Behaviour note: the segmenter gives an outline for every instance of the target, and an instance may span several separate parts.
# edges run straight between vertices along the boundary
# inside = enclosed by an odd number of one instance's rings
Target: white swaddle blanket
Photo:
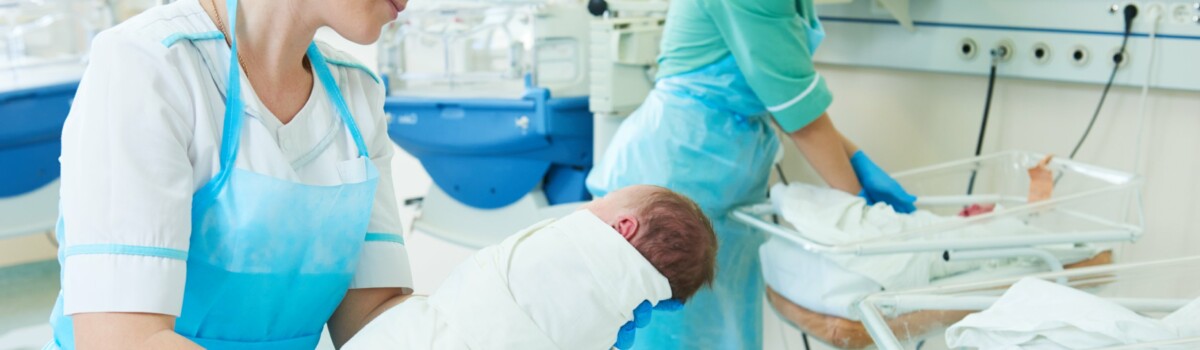
[[[947,344],[954,348],[962,347],[974,349],[1089,349],[1200,336],[1200,298],[1160,320],[1143,316],[1095,295],[1036,278],[1026,278],[1013,285],[989,309],[968,316],[948,329],[946,333]]]
[[[345,349],[607,349],[615,343],[619,328],[634,317],[632,311],[643,301],[655,303],[672,297],[668,281],[636,249],[604,222],[585,209],[557,220],[542,222],[506,239],[500,244],[482,249],[454,270],[440,288],[429,297],[414,297],[387,311],[369,324],[346,345]]]
[[[773,236],[760,250],[765,282],[790,301],[814,311],[849,319],[856,319],[851,309],[854,302],[867,294],[883,290],[894,290],[928,285],[932,279],[955,273],[974,264],[948,265],[941,260],[941,254],[934,252],[860,256],[849,254],[819,254],[808,251],[793,241]],[[828,245],[844,244],[895,235],[906,231],[963,218],[938,216],[923,210],[908,214],[899,214],[886,204],[867,205],[863,198],[833,189],[794,183],[789,185],[775,185],[771,190],[771,199],[781,216],[809,239]],[[1014,234],[1022,231],[1026,227],[1016,220],[998,220],[952,232],[957,237]]]

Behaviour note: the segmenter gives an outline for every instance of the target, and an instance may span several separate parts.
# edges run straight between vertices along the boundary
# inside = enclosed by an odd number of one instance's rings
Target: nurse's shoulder
[[[106,95],[116,92],[135,95],[148,99],[163,99],[165,103],[180,111],[189,110],[197,93],[193,91],[198,84],[211,82],[201,73],[211,70],[197,50],[178,43],[192,39],[206,39],[220,33],[204,27],[207,16],[199,6],[185,7],[186,1],[152,8],[100,33],[93,39],[88,64],[81,82],[80,92],[83,96]]]
[[[207,73],[210,69],[193,45],[164,45],[164,41],[176,33],[201,33],[212,29],[201,26],[207,18],[198,5],[193,12],[180,6],[187,1],[153,8],[100,33],[93,39],[88,61],[63,130],[64,149],[63,154],[64,164],[79,154],[75,150],[113,144],[113,140],[126,139],[138,141],[140,149],[162,149],[145,145],[160,139],[164,145],[188,147],[194,138],[198,111],[205,108],[203,100],[211,94],[213,80]]]
[[[212,27],[210,19],[200,6],[184,1],[151,8],[121,23],[98,34],[92,44],[92,57],[102,54],[123,54],[134,59],[164,60],[170,66],[178,66],[178,62],[169,61],[183,53],[195,57],[195,50],[189,50],[186,46],[176,44],[195,41],[220,41],[223,37],[219,31]]]

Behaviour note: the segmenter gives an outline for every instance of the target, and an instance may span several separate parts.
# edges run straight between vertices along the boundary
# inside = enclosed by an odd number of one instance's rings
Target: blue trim
[[[367,233],[366,236],[365,241],[370,242],[388,242],[397,243],[402,245],[406,244],[402,236],[397,234],[373,233]]]
[[[131,255],[157,257],[186,261],[188,254],[186,251],[175,249],[156,247],[113,244],[91,244],[87,245],[70,246],[65,249],[65,257],[80,255],[111,254],[118,255]]]
[[[1121,31],[1102,31],[1067,29],[1011,26],[952,23],[925,21],[914,21],[914,26],[938,27],[972,29],[1033,32],[1044,33],[1109,36],[1120,37],[1125,34]],[[899,22],[893,19],[883,19],[840,17],[821,16],[821,21],[828,22],[860,23],[867,24],[899,25]],[[1161,34],[1156,34],[1156,38],[1165,39],[1193,40],[1200,41],[1200,36]],[[1135,37],[1148,38],[1150,34],[1142,32],[1134,32],[1129,35]]]
[[[382,82],[381,81],[378,76],[367,67],[359,63],[355,62],[345,61],[334,59],[326,58],[327,63],[339,66],[351,68],[361,70],[372,78],[377,84]]]
[[[224,39],[224,34],[219,31],[209,31],[211,32],[191,33],[175,33],[162,40],[162,44],[166,47],[171,47],[180,40],[197,41],[207,40]]]

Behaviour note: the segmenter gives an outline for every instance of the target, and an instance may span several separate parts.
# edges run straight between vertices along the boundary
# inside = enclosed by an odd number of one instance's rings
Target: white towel
[[[413,298],[386,312],[366,327],[347,344],[346,349],[389,349],[393,348],[452,349],[609,349],[615,342],[618,329],[633,318],[632,310],[643,301],[654,303],[672,297],[668,281],[620,235],[594,215],[584,209],[555,221],[542,222],[510,237],[498,245],[482,249],[453,271],[438,291],[426,299]]]
[[[968,316],[947,330],[946,341],[949,346],[976,349],[1088,349],[1174,339],[1196,335],[1200,330],[1196,321],[1200,316],[1200,301],[1195,301],[1162,320],[1145,317],[1095,295],[1036,278],[1026,278],[1013,285],[989,309]]]

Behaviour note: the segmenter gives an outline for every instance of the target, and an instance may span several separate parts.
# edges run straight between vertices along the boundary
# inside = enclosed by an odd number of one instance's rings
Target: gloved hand
[[[659,302],[657,305],[652,306],[649,301],[643,301],[633,310],[634,320],[628,322],[622,326],[618,332],[617,340],[613,347],[617,349],[627,349],[631,348],[634,342],[637,328],[643,328],[649,325],[652,316],[652,311],[675,311],[681,309],[683,304],[674,299],[668,299]]]
[[[618,332],[617,339],[613,347],[617,349],[630,349],[634,343],[636,332],[636,326],[635,321],[629,321],[621,327]]]
[[[860,150],[853,155],[850,160],[852,166],[863,189],[859,196],[863,197],[871,205],[880,202],[888,203],[898,213],[911,213],[916,210],[915,203],[916,197],[905,191],[899,183],[874,163]]]

